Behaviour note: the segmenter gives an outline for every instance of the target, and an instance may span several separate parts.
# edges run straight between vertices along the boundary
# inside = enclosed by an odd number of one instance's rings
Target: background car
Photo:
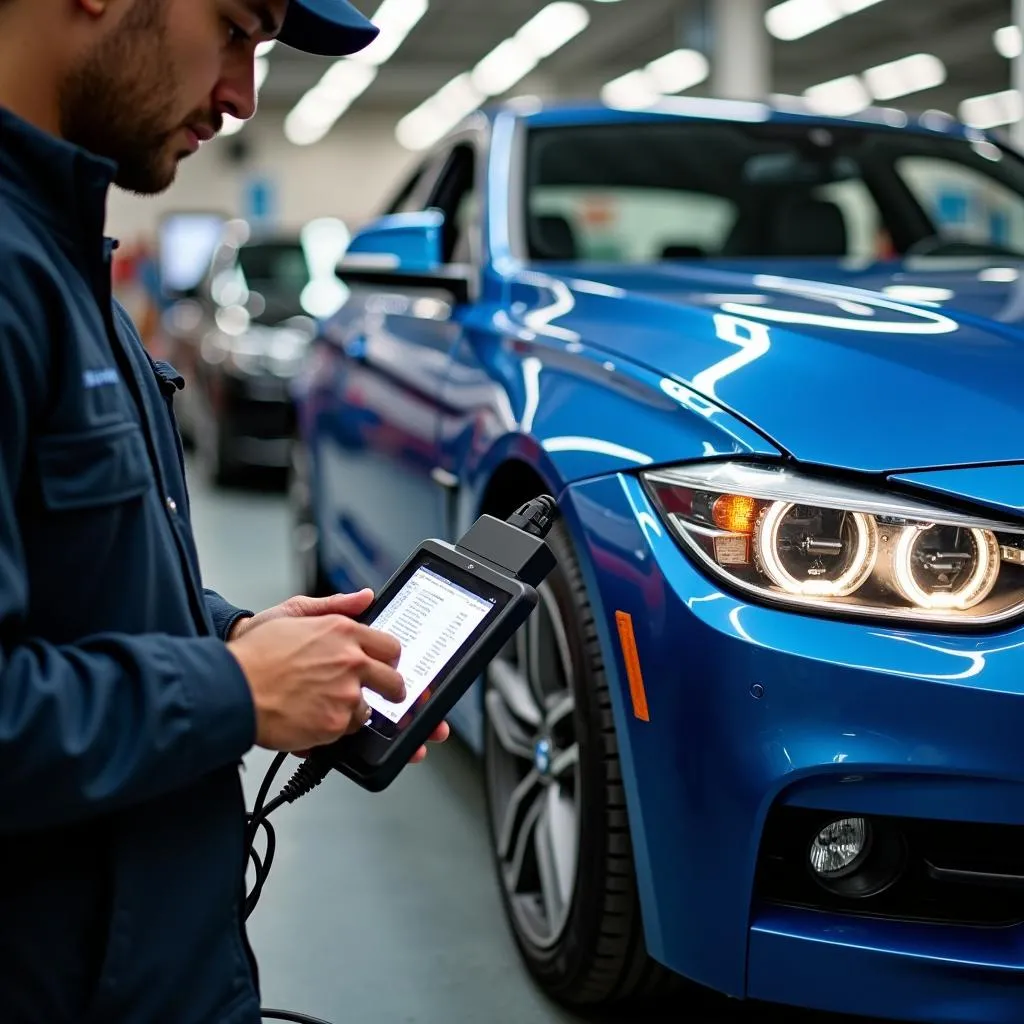
[[[294,432],[294,409],[288,387],[317,323],[304,304],[304,293],[312,282],[308,256],[299,234],[254,235],[246,223],[234,220],[225,226],[222,238],[199,284],[177,300],[164,315],[162,336],[167,348],[167,358],[187,380],[175,403],[183,439],[196,449],[199,465],[210,480],[219,484],[239,480],[244,471],[255,468],[283,470],[288,466],[289,444]]]
[[[321,330],[295,383],[299,426],[291,488],[305,589],[379,587],[424,535],[455,539],[483,512],[503,516],[540,491],[558,496],[564,517],[550,539],[559,562],[527,627],[452,715],[456,730],[482,755],[495,866],[509,923],[527,968],[550,995],[571,1004],[612,1003],[669,991],[683,1013],[689,980],[729,994],[837,1011],[935,1022],[1022,1019],[1024,992],[1016,982],[1024,923],[1024,868],[1016,849],[1024,824],[1024,699],[1024,473],[1020,267],[1024,248],[1024,163],[1002,144],[940,118],[896,123],[883,111],[845,120],[778,113],[761,104],[681,100],[644,113],[599,107],[500,108],[476,116],[431,152],[382,217],[355,237],[338,271],[354,293]]]

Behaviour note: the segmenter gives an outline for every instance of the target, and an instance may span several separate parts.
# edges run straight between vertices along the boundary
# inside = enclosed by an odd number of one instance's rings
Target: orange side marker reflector
[[[633,626],[632,618],[628,613],[616,611],[616,620],[626,668],[634,714],[639,719],[646,722],[650,720],[646,694],[638,654]]]

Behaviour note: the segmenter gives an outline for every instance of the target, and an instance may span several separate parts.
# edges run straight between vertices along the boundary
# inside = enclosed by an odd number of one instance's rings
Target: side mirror
[[[388,289],[442,291],[451,295],[457,303],[468,302],[471,293],[472,275],[471,267],[443,263],[443,239],[444,215],[439,210],[397,214],[380,218],[354,236],[336,269],[336,276],[347,285]]]

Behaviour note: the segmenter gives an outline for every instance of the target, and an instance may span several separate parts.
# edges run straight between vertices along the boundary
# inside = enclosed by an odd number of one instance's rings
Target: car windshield
[[[991,142],[961,140],[933,133],[853,126],[640,121],[631,123],[533,128],[528,136],[526,180],[526,235],[532,260],[580,260],[632,264],[679,259],[720,259],[757,257],[886,259],[902,255],[1024,255],[1024,162]]]
[[[301,243],[297,240],[277,240],[247,243],[238,250],[238,264],[247,290],[259,294],[266,304],[267,310],[259,319],[278,320],[301,314],[303,310],[301,299],[304,290],[310,281],[310,269]]]

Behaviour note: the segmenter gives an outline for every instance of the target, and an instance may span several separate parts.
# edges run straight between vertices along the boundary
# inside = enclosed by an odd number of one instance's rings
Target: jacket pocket
[[[37,440],[38,466],[43,502],[50,510],[61,511],[94,508],[110,505],[143,495],[154,483],[145,441],[138,425],[131,422],[123,422],[81,433],[43,436]]]

